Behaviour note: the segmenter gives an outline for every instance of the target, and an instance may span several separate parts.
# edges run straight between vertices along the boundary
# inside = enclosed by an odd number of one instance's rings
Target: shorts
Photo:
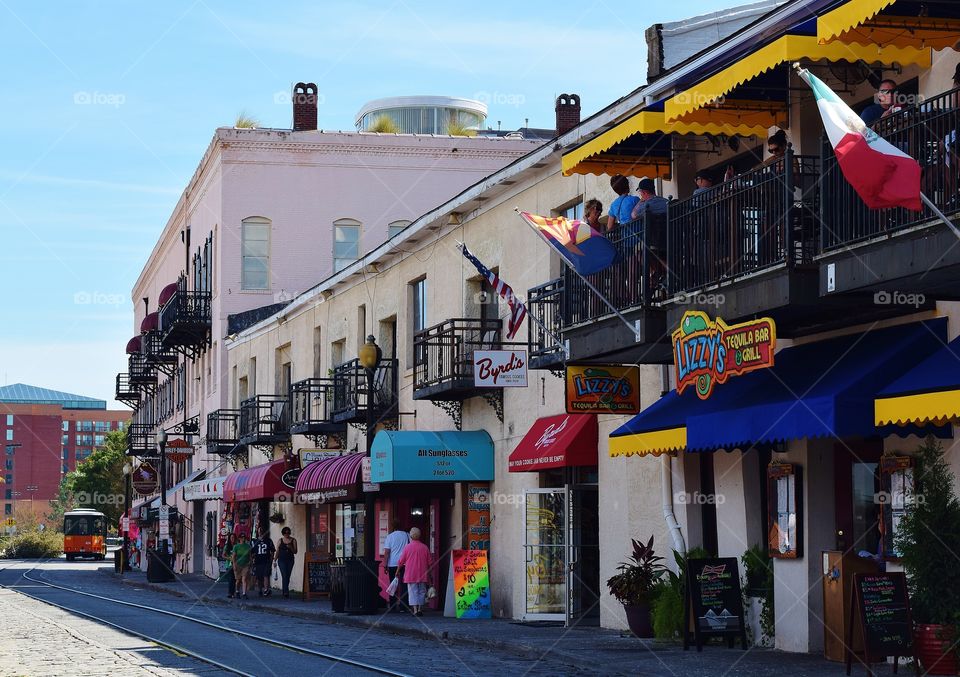
[[[255,562],[254,567],[254,576],[257,578],[269,577],[271,573],[271,560],[269,560]]]
[[[417,583],[407,583],[408,597],[408,604],[412,606],[420,606],[425,604],[428,585],[426,582],[421,582]]]
[[[247,578],[250,569],[249,565],[243,566],[238,565],[233,569],[235,580],[238,585]]]

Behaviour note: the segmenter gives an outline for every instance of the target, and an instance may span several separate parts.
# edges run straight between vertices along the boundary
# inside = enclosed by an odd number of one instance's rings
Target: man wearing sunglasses
[[[868,126],[872,126],[880,120],[900,111],[901,107],[897,102],[897,86],[895,82],[886,78],[880,84],[877,92],[874,97],[874,103],[864,109],[861,114],[862,121]]]

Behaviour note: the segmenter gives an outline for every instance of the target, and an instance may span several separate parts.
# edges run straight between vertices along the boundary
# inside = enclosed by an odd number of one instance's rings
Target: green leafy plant
[[[774,584],[773,563],[766,550],[763,546],[758,544],[745,551],[741,558],[745,570],[746,584],[744,591],[744,597],[756,597],[761,599],[760,618],[760,627],[764,642],[773,639],[775,632],[774,595],[773,590]]]
[[[240,129],[252,129],[260,127],[260,121],[249,115],[245,111],[241,111],[238,115],[234,124],[234,127]]]
[[[382,133],[399,133],[399,127],[393,119],[385,115],[381,115],[374,119],[368,131]]]
[[[700,559],[713,556],[702,547],[691,548],[685,555],[673,550],[673,555],[677,568],[677,572],[667,569],[656,585],[652,608],[653,623],[655,636],[659,639],[674,639],[680,636],[683,631],[683,626],[685,591],[685,580],[686,564],[688,559]]]
[[[63,550],[63,535],[52,530],[51,529],[25,531],[17,534],[4,541],[2,556],[6,558],[26,559],[59,557]]]
[[[907,497],[905,514],[899,523],[894,543],[901,556],[901,561],[906,573],[914,617],[921,623],[947,625],[960,624],[960,568],[956,564],[957,555],[960,551],[960,503],[953,486],[953,475],[944,458],[944,451],[940,442],[931,436],[919,447],[915,473],[917,493]]]
[[[653,547],[654,539],[652,535],[646,544],[632,539],[633,552],[628,562],[621,563],[618,567],[618,573],[608,579],[607,585],[612,595],[622,604],[630,606],[648,603],[652,598],[656,583],[667,569],[661,564],[663,558],[655,554]]]

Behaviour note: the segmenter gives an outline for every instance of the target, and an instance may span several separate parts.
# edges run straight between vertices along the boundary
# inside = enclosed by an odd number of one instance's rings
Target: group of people
[[[422,609],[427,600],[429,588],[429,573],[431,558],[429,549],[421,540],[421,530],[415,526],[408,532],[402,530],[398,520],[393,520],[392,529],[385,539],[382,559],[390,580],[399,580],[396,589],[389,599],[389,610],[402,613],[406,611],[403,600],[404,587],[408,598],[407,603],[415,616],[423,616]]]
[[[270,583],[271,569],[276,567],[281,581],[281,589],[283,598],[289,598],[289,583],[298,549],[298,545],[289,527],[283,527],[279,543],[275,545],[267,530],[261,530],[257,538],[249,540],[245,531],[228,535],[222,554],[227,563],[226,578],[229,586],[228,598],[249,599],[247,592],[256,586],[258,596],[267,597],[273,595]]]

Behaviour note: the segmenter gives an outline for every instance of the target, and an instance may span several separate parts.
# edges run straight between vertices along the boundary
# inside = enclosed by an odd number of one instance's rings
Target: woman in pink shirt
[[[425,601],[428,588],[428,570],[430,566],[430,555],[429,548],[420,541],[421,531],[415,527],[410,530],[409,534],[411,541],[403,549],[398,564],[398,570],[402,572],[402,580],[406,584],[408,592],[408,600],[415,616],[422,616],[421,608]]]

